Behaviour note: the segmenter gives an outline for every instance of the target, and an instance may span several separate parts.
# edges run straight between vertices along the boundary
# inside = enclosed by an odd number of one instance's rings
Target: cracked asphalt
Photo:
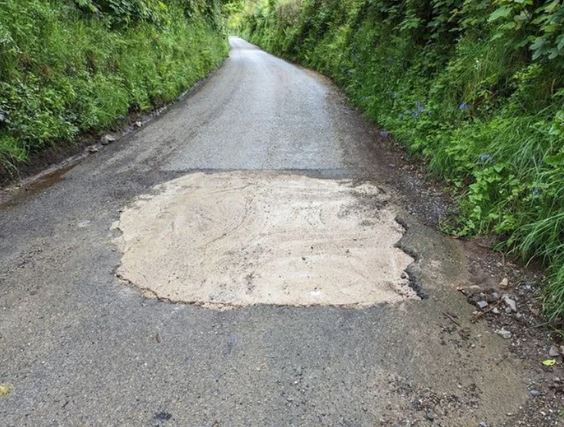
[[[340,93],[327,79],[268,54],[238,38],[230,38],[232,50],[224,65],[199,87],[150,123],[65,171],[54,184],[0,206],[0,384],[9,384],[10,392],[0,398],[0,418],[5,426],[80,425],[176,425],[180,426],[255,425],[428,425],[459,426],[498,425],[527,402],[526,376],[530,365],[508,352],[508,343],[482,323],[469,323],[473,309],[455,288],[469,281],[467,257],[459,243],[443,236],[432,227],[442,212],[440,197],[425,187],[425,183],[399,169],[378,140],[376,131],[348,106]],[[173,304],[149,298],[133,286],[125,286],[115,275],[121,255],[113,241],[117,232],[111,228],[125,207],[158,185],[194,172],[213,173],[240,170],[266,171],[328,179],[370,181],[388,193],[406,231],[398,246],[415,258],[418,280],[428,298],[359,308],[324,306],[293,307],[261,304],[221,311],[190,304]]]

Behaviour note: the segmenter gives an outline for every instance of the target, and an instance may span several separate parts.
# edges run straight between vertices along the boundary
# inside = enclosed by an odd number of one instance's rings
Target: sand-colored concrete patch
[[[355,186],[350,182],[264,172],[227,172],[213,174],[195,173],[171,181],[158,187],[153,196],[144,196],[123,211],[117,227],[123,232],[117,242],[123,254],[118,275],[129,282],[158,296],[172,301],[213,305],[240,306],[257,304],[300,305],[370,305],[383,302],[395,302],[416,297],[402,271],[414,260],[393,245],[401,238],[403,230],[395,221],[393,212],[385,207],[386,197],[377,187],[369,184]]]

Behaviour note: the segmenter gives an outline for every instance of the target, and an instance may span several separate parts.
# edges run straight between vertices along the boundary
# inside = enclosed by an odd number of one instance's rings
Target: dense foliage
[[[554,319],[564,317],[564,88],[564,8],[561,0],[536,1],[521,0],[248,0],[237,22],[243,35],[267,49],[330,75],[367,114],[407,146],[412,153],[426,159],[431,170],[451,183],[460,201],[460,216],[450,230],[462,236],[494,232],[503,237],[504,246],[526,259],[541,258],[549,267],[549,281],[545,301],[546,312]]]
[[[0,0],[0,171],[14,169],[32,153],[58,142],[72,140],[79,132],[104,129],[132,110],[142,111],[172,99],[219,64],[228,51],[217,0]]]

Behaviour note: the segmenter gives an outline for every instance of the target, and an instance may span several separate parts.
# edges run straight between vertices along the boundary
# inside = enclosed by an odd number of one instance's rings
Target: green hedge
[[[32,153],[64,141],[71,141],[80,132],[105,129],[132,111],[143,111],[172,100],[219,64],[228,52],[218,1],[210,0],[65,0],[0,0],[0,171],[14,171]]]
[[[501,236],[504,248],[528,260],[536,257],[548,264],[550,277],[544,302],[548,315],[555,320],[564,316],[564,88],[564,8],[561,0],[543,2],[500,0],[255,0],[246,2],[240,21],[243,35],[266,49],[314,68],[332,77],[367,114],[407,146],[411,152],[425,159],[433,172],[451,183],[459,200],[460,214],[454,224],[445,225],[450,231],[462,236],[494,232]]]

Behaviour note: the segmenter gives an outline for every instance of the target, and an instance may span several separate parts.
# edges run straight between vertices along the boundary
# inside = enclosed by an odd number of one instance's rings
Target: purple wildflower
[[[493,157],[491,154],[483,153],[479,155],[479,163],[484,164],[491,163],[489,162],[493,161]]]

